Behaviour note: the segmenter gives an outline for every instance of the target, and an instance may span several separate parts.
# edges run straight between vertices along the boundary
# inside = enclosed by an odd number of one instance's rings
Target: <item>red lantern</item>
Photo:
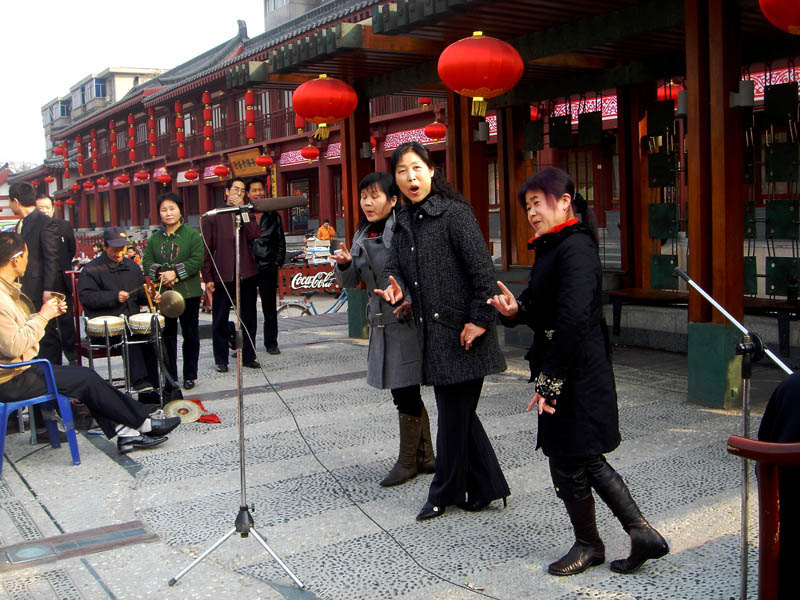
[[[111,160],[111,167],[113,168],[117,168],[118,166],[118,158],[116,155],[112,155]]]
[[[94,188],[94,183],[90,180],[86,180],[88,181],[83,182],[83,188],[89,190],[93,188]]]
[[[800,35],[800,4],[795,0],[759,0],[759,4],[762,12],[768,21],[778,28],[795,35]]]
[[[135,173],[135,178],[140,181],[143,181],[148,179],[149,178],[149,174],[146,170],[142,170]]]
[[[204,137],[209,138],[213,137],[213,127],[209,124],[204,126]]]
[[[77,183],[75,183],[70,186],[70,190],[74,193],[76,193],[80,191],[81,189],[81,185]]]
[[[538,105],[531,105],[530,108],[530,120],[533,121],[538,121],[542,119],[542,114],[540,113]]]
[[[212,109],[210,108],[205,108],[203,111],[203,120],[207,122],[208,122],[212,121],[213,117]]]
[[[229,168],[224,165],[219,165],[213,168],[213,173],[220,179],[227,177],[229,173]]]
[[[308,160],[309,165],[310,164],[319,157],[320,153],[319,149],[313,146],[309,142],[309,145],[305,147],[301,150],[301,156]]]
[[[104,176],[102,176],[97,179],[97,182],[98,186],[105,186],[109,184],[109,180]]]
[[[169,174],[165,173],[158,176],[157,179],[163,186],[165,186],[171,182],[172,178]]]
[[[129,176],[125,174],[121,174],[116,178],[119,183],[123,184],[127,184],[131,181]]]
[[[211,154],[213,150],[213,141],[210,139],[205,139],[204,142],[204,150],[208,156]]]
[[[370,139],[370,144],[373,151],[374,151],[377,145],[377,142],[375,138],[371,136]]]
[[[270,156],[266,155],[259,155],[255,160],[257,166],[261,167],[265,172],[267,168],[273,166],[273,160]]]
[[[432,103],[432,98],[430,97],[419,97],[418,99],[419,101],[420,106],[421,104],[423,110],[426,110]]]
[[[202,101],[204,105],[203,116],[204,122],[204,150],[208,156],[213,150],[213,115],[211,105],[211,93],[205,90],[202,95]]]
[[[253,143],[256,135],[256,129],[254,125],[247,125],[246,128],[246,137],[248,141],[248,143]]]
[[[134,115],[131,113],[129,113],[127,117],[127,121],[130,126],[132,126],[135,124]]]
[[[177,156],[178,159],[183,160],[186,158],[186,150],[184,145],[180,144],[176,150]]]
[[[176,140],[179,144],[183,144],[185,141],[185,134],[183,130],[178,130],[176,133]]]
[[[211,102],[211,96],[210,92],[206,91],[204,91],[202,95],[202,100],[203,104],[210,104]]]
[[[337,122],[350,116],[357,106],[358,98],[353,88],[343,81],[321,74],[318,79],[308,81],[299,86],[294,92],[292,98],[292,104],[295,112],[307,120],[317,124],[318,128],[314,134],[314,138],[325,139],[329,138],[329,124]]]
[[[37,187],[40,185],[40,181],[37,179],[35,179],[31,181],[31,185],[35,186],[33,187]]]
[[[136,162],[136,153],[135,149],[131,149],[130,151],[129,149],[129,162],[134,163],[132,162]]]
[[[45,183],[49,184],[56,180],[55,179],[53,176],[48,175],[44,177],[44,179]]]
[[[436,141],[446,137],[447,129],[445,125],[435,120],[434,122],[426,126],[423,130],[424,135],[429,138]]]
[[[62,146],[55,146],[52,151],[54,155],[62,156],[64,155],[64,151]]]
[[[506,42],[495,38],[483,36],[482,32],[475,32],[472,37],[460,40],[447,47],[438,58],[438,73],[443,83],[450,89],[459,94],[473,98],[471,114],[475,116],[485,116],[487,104],[486,100],[507,92],[517,84],[521,77],[524,69],[524,63],[515,48]]]
[[[64,203],[60,200],[55,200],[54,203],[55,206],[58,207],[62,207]]]
[[[676,82],[669,80],[657,88],[657,97],[658,101],[663,101],[672,100],[674,105],[677,106],[679,92],[684,90],[684,86]]]
[[[294,120],[296,129],[298,134],[302,134],[306,126],[306,120],[301,116],[295,113],[295,118]]]
[[[184,178],[190,182],[195,180],[199,177],[199,173],[196,171],[192,169],[188,170],[184,173]]]
[[[75,203],[75,201],[70,197],[65,201],[66,205],[73,206]]]

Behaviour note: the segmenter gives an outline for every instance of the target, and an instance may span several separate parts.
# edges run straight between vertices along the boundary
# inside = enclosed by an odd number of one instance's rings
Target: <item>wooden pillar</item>
[[[110,222],[112,226],[120,226],[118,203],[116,191],[113,187],[113,180],[109,188],[109,216]]]
[[[343,200],[345,219],[345,239],[351,240],[355,232],[357,223],[359,219],[359,197],[357,192],[359,183],[363,177],[372,172],[373,164],[371,157],[361,159],[360,148],[362,142],[369,143],[370,133],[369,103],[361,90],[356,88],[359,98],[359,102],[354,112],[345,122],[341,129],[342,138],[341,145],[342,182],[343,188]]]
[[[475,216],[486,243],[489,244],[489,207],[488,158],[487,141],[475,141],[474,136],[480,123],[485,121],[485,117],[473,117],[470,113],[471,98],[461,97],[460,125],[461,129],[460,152],[458,166],[461,170],[462,187],[459,189],[471,205]]]
[[[198,210],[201,215],[207,212],[213,208],[210,204],[209,199],[209,186],[201,181],[198,184]]]
[[[89,228],[89,212],[88,201],[86,197],[85,189],[81,185],[81,190],[78,197],[78,204],[79,228]]]
[[[97,185],[95,185],[94,192],[95,220],[95,226],[98,228],[104,228],[104,215],[102,197]]]
[[[517,192],[527,176],[524,153],[524,124],[530,119],[527,106],[505,107],[497,113],[498,133],[497,146],[499,182],[501,235],[502,241],[502,267],[505,271],[512,265],[530,265],[533,261],[533,253],[526,248],[529,235],[527,219],[525,213],[517,201]]]
[[[128,185],[128,196],[131,226],[142,226],[142,216],[139,212],[135,182],[135,177],[132,176]]]
[[[328,159],[321,153],[318,162],[318,175],[319,219],[320,225],[327,218],[335,228],[336,221],[335,206],[334,207],[335,197],[333,187],[333,179],[331,176],[331,170]]]
[[[148,201],[150,224],[151,228],[159,223],[159,215],[156,203],[157,196],[159,193],[160,184],[153,181],[151,176],[150,180],[148,180]]]
[[[446,176],[449,182],[459,191],[463,191],[463,173],[459,167],[459,154],[461,151],[461,140],[462,130],[461,126],[462,116],[461,96],[452,91],[448,91],[447,100],[447,106],[448,122],[447,127],[446,172]]]
[[[688,110],[686,134],[688,162],[691,166],[688,170],[688,202],[689,274],[700,286],[707,290],[711,289],[712,229],[711,224],[711,154],[709,120],[709,82],[708,3],[700,0],[685,0],[686,87],[688,91]],[[707,322],[711,320],[711,305],[690,287],[689,304],[689,322]]]

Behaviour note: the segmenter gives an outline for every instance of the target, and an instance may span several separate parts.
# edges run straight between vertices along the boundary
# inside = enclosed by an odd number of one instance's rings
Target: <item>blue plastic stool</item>
[[[0,364],[0,369],[13,369],[21,366],[41,364],[48,390],[46,394],[29,399],[11,402],[0,402],[0,475],[2,475],[3,462],[8,416],[14,411],[31,405],[50,403],[57,403],[64,426],[74,465],[80,465],[80,459],[70,402],[68,398],[58,392],[51,364],[48,359],[35,359],[30,361],[5,364]],[[59,433],[55,421],[44,419],[52,447],[56,448],[60,447]]]

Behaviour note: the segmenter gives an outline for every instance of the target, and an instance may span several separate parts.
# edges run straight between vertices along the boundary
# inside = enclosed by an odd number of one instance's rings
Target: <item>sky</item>
[[[249,38],[264,32],[264,15],[263,0],[214,1],[210,0],[139,0],[132,2],[113,0],[35,0],[7,1],[2,2],[2,33],[0,37],[0,55],[3,65],[3,88],[0,94],[0,165],[9,162],[41,164],[45,155],[45,141],[41,113],[42,106],[55,98],[69,93],[69,88],[84,77],[109,67],[172,68],[237,35],[237,19],[246,20]]]

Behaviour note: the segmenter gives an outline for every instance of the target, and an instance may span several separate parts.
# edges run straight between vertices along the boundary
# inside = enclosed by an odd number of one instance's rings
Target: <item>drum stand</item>
[[[161,339],[162,341],[162,333],[157,313],[151,313],[151,323],[150,330],[147,334],[149,339],[135,340],[131,341],[128,335],[134,335],[129,323],[127,315],[122,315],[125,322],[123,341],[123,355],[125,374],[125,391],[129,396],[131,393],[131,384],[129,371],[130,367],[130,355],[128,349],[128,345],[152,344],[155,350],[157,359],[156,361],[158,385],[157,389],[159,394],[160,408],[164,409],[164,392],[167,375],[167,369],[162,370],[163,357]]]
[[[242,215],[237,213],[235,217],[234,235],[235,241],[235,280],[236,336],[237,390],[237,410],[240,482],[240,504],[239,511],[235,519],[234,527],[214,543],[176,576],[169,580],[168,585],[173,586],[187,573],[227,540],[237,532],[244,539],[251,533],[261,545],[290,577],[299,588],[304,588],[304,585],[270,547],[254,527],[254,523],[246,497],[245,452],[242,376],[242,345],[243,339],[241,330],[240,307],[240,234]],[[244,217],[248,221],[250,216],[245,212]]]
[[[736,354],[742,356],[741,372],[743,381],[742,418],[742,437],[749,438],[750,434],[750,381],[752,373],[752,362],[757,361],[765,355],[769,357],[776,365],[789,375],[793,373],[774,353],[764,346],[759,336],[753,332],[750,332],[686,274],[679,268],[675,268],[673,274],[682,278],[737,328],[743,335],[742,341],[736,346]],[[742,457],[741,489],[740,580],[740,600],[747,600],[748,554],[749,474],[747,459]]]

